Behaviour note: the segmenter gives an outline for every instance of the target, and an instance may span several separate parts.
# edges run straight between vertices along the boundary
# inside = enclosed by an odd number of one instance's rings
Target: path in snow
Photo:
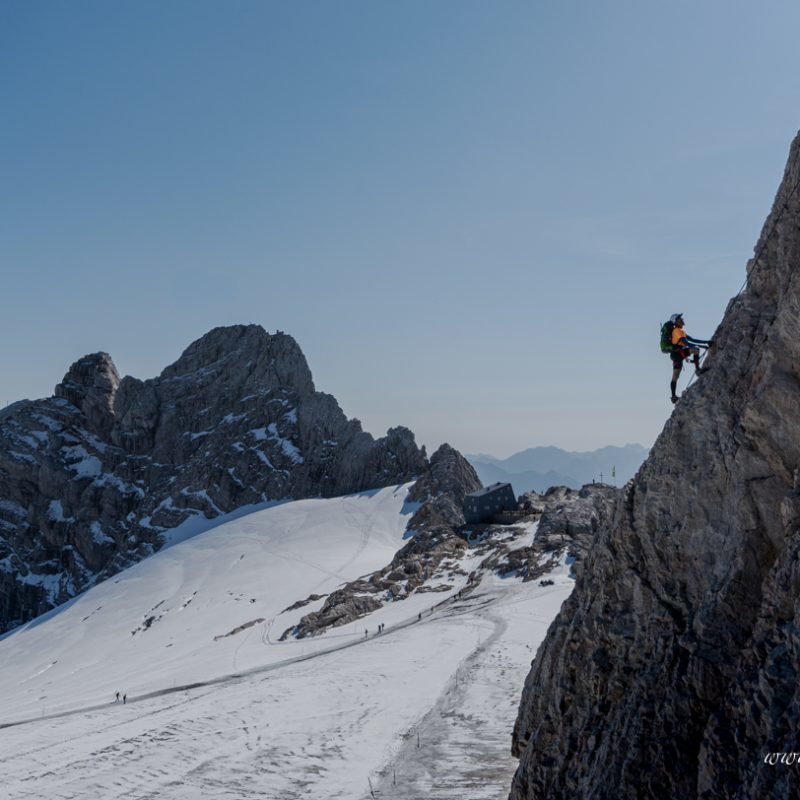
[[[375,797],[399,800],[506,800],[518,761],[510,754],[511,736],[523,684],[536,648],[552,618],[548,609],[558,609],[571,588],[563,583],[547,588],[519,584],[503,587],[501,580],[490,581],[495,586],[488,591],[479,591],[444,614],[451,616],[474,617],[493,623],[491,633],[464,659],[446,685],[436,703],[409,734],[395,759],[382,770],[373,785]]]
[[[384,761],[385,744],[393,742],[396,724],[403,729],[412,723],[418,708],[433,704],[441,686],[457,665],[465,644],[464,633],[453,624],[435,632],[435,637],[406,629],[362,642],[361,646],[319,655],[303,663],[258,676],[123,705],[114,703],[106,709],[0,730],[3,781],[10,798],[43,797],[65,800],[84,798],[170,798],[190,800],[197,798],[265,798],[287,800],[306,797],[356,798],[367,784],[370,767],[374,770]]]
[[[553,587],[495,581],[416,624],[366,640],[359,646],[317,655],[299,664],[206,687],[0,731],[0,766],[9,800],[39,797],[67,800],[114,797],[135,800],[195,800],[202,798],[289,800],[324,797],[328,800],[359,800],[370,797],[370,780],[378,798],[472,800],[506,797],[516,762],[509,754],[510,735],[522,685],[536,642],[572,586],[565,570]]]
[[[0,798],[14,800],[46,797],[55,800],[196,800],[203,798],[246,800],[362,800],[374,796],[458,800],[505,799],[516,762],[509,755],[510,735],[523,682],[536,647],[573,583],[564,564],[548,576],[556,582],[548,587],[484,575],[479,587],[466,591],[467,577],[486,556],[467,550],[445,594],[416,593],[404,601],[388,603],[366,618],[308,640],[276,642],[274,636],[324,601],[289,611],[288,606],[317,586],[325,592],[388,563],[402,544],[408,513],[405,486],[344,498],[302,501],[257,511],[162,552],[0,640],[0,722],[29,721],[0,729]],[[116,688],[128,691],[129,703],[96,705],[99,698],[113,699]],[[514,541],[521,547],[535,535],[535,524]],[[381,623],[386,633],[373,635]]]
[[[285,609],[315,590],[324,595],[350,580],[384,566],[400,548],[410,512],[405,501],[408,485],[339,498],[303,500],[272,507],[236,519],[155,555],[0,639],[0,724],[92,707],[124,690],[131,696],[145,696],[168,687],[194,685],[327,648],[344,641],[343,633],[358,642],[358,628],[340,628],[333,634],[306,641],[280,643],[267,641],[258,620],[275,621],[277,635],[323,603],[324,599],[289,613]],[[396,614],[408,617],[417,610],[401,605],[382,614],[381,622],[397,623]]]

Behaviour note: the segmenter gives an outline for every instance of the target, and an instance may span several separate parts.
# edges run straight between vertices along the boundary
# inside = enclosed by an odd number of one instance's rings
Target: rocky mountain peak
[[[163,371],[160,377],[162,381],[192,377],[201,379],[214,377],[227,382],[233,380],[238,386],[247,383],[255,387],[264,388],[280,386],[293,389],[302,394],[314,392],[312,376],[303,352],[294,338],[282,332],[271,334],[259,325],[234,325],[213,329],[187,347],[178,360]]]
[[[66,400],[85,414],[92,427],[104,433],[108,433],[113,425],[114,419],[113,409],[115,396],[120,383],[120,377],[109,353],[99,352],[87,355],[73,363],[61,382],[55,388],[55,396]]]
[[[706,363],[711,370],[694,381],[681,399],[635,479],[624,490],[611,520],[599,530],[574,589],[541,645],[525,685],[513,739],[513,750],[521,759],[511,792],[512,799],[587,797],[624,799],[644,797],[721,798],[800,797],[800,772],[794,767],[769,762],[770,754],[796,751],[796,732],[800,714],[800,494],[800,136],[792,145],[786,172],[748,270],[747,287],[729,303]]]
[[[88,354],[71,366],[52,399],[15,403],[0,414],[0,631],[33,617],[160,548],[169,532],[186,523],[193,526],[240,508],[273,500],[339,495],[408,482],[427,471],[427,457],[407,428],[395,427],[376,440],[354,420],[348,420],[333,396],[316,391],[308,364],[296,340],[281,332],[270,334],[256,324],[216,328],[190,345],[177,361],[153,379],[121,378],[107,353]]]
[[[466,495],[483,487],[472,465],[456,450],[445,442],[435,451],[430,460],[430,468],[415,484],[410,493],[410,499],[425,504],[415,516],[411,523],[412,527],[435,524],[456,525],[464,525],[463,502]]]
[[[450,492],[457,502],[462,502],[467,493],[481,488],[482,486],[473,468],[461,453],[447,443],[443,443],[432,455],[430,461],[430,469],[424,480],[418,481],[413,490],[412,497],[421,501],[430,497],[434,497],[444,492]]]

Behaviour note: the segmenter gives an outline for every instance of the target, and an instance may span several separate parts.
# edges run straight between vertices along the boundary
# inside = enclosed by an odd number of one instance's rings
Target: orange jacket
[[[683,327],[679,327],[675,326],[672,332],[672,343],[673,347],[681,346],[681,341],[686,335]]]

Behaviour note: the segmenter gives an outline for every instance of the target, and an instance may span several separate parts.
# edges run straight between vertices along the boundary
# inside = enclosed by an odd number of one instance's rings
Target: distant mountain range
[[[591,452],[570,452],[554,447],[534,447],[519,452],[505,459],[500,459],[484,454],[465,455],[486,486],[496,482],[510,482],[517,495],[527,491],[543,492],[552,486],[561,485],[576,489],[593,481],[621,486],[634,476],[648,454],[648,449],[637,444],[627,444],[623,446],[607,446]]]

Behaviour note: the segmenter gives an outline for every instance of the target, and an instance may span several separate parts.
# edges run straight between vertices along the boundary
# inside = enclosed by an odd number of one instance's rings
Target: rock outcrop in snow
[[[595,536],[611,519],[616,501],[621,490],[604,484],[589,484],[576,491],[565,486],[552,487],[543,495],[531,491],[522,496],[520,505],[540,515],[536,537],[531,546],[512,550],[499,560],[496,568],[501,574],[512,573],[522,576],[524,581],[534,580],[555,567],[561,557],[566,555],[572,565],[572,573],[577,576],[583,568],[583,561],[591,546]]]
[[[685,392],[639,473],[618,502],[611,523],[600,529],[576,586],[542,644],[525,685],[512,745],[521,760],[511,791],[511,799],[534,798],[770,798],[800,796],[800,770],[769,755],[796,751],[800,710],[800,334],[800,136],[792,146],[787,169],[752,262],[746,290],[731,301],[715,337],[707,372]]]
[[[316,391],[305,357],[293,337],[251,325],[216,328],[189,346],[178,360],[153,379],[120,378],[111,359],[105,352],[86,356],[72,365],[50,399],[17,402],[0,413],[0,632],[31,618],[158,549],[163,533],[193,518],[212,518],[243,506],[271,500],[336,495],[405,482],[425,472],[428,461],[409,430],[398,426],[376,441],[356,420],[348,420],[332,396]]]
[[[466,494],[482,487],[477,475],[466,459],[448,444],[443,444],[434,453],[427,468],[411,488],[408,501],[420,505],[407,525],[409,540],[385,568],[347,583],[328,596],[322,608],[303,617],[299,624],[283,632],[282,638],[315,635],[329,628],[347,624],[380,608],[382,603],[403,600],[416,591],[431,591],[430,586],[423,586],[440,572],[448,558],[453,566],[468,545],[459,532],[459,526],[465,522],[462,507]],[[441,590],[453,588],[442,581],[439,585]]]
[[[300,622],[284,631],[281,638],[314,636],[330,628],[348,624],[377,610],[384,604],[401,601],[417,593],[451,591],[455,576],[467,577],[467,590],[474,590],[486,574],[495,573],[503,577],[522,577],[523,581],[533,580],[554,569],[567,557],[574,571],[578,570],[595,534],[610,516],[619,490],[606,485],[586,486],[578,492],[565,487],[553,487],[544,495],[529,493],[521,498],[528,511],[509,524],[465,525],[461,505],[466,494],[481,487],[476,474],[464,457],[445,443],[432,455],[429,469],[416,481],[408,496],[421,504],[407,526],[408,541],[385,567],[342,586],[328,596],[320,610],[305,615]],[[518,544],[533,522],[537,522],[535,539],[527,544]],[[464,569],[465,559],[473,563],[475,568]]]

